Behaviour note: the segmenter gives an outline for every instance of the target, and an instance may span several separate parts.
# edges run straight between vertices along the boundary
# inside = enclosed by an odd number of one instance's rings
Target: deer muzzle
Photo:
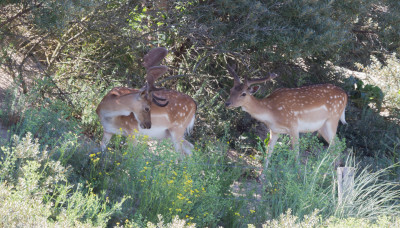
[[[147,122],[142,122],[140,125],[141,128],[146,129],[150,129],[151,127],[151,122],[149,121],[145,121]]]

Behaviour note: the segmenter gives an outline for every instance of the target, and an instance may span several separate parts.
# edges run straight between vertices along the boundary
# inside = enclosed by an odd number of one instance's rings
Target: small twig
[[[44,2],[40,2],[40,3],[31,7],[25,9],[20,12],[14,16],[10,18],[7,19],[7,20],[0,24],[0,28],[1,28],[5,25],[10,23],[19,17],[27,13],[32,10],[32,9],[36,7],[39,8],[43,3]]]

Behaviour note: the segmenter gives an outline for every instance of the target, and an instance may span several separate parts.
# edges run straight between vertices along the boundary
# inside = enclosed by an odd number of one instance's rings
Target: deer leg
[[[265,176],[264,171],[266,171],[268,167],[269,163],[269,160],[273,152],[274,148],[274,147],[279,137],[279,134],[274,132],[270,131],[270,139],[268,144],[267,155],[266,162],[265,160],[264,170],[263,170],[261,175],[260,180],[263,181],[265,180]]]
[[[269,160],[273,152],[274,148],[275,145],[279,137],[279,134],[275,133],[271,131],[270,132],[270,139],[268,145],[268,151],[267,158],[265,164],[264,169],[267,170],[269,162]]]
[[[338,124],[338,120],[327,120],[320,130],[318,130],[318,134],[319,132],[323,138],[328,142],[329,146],[334,145],[334,137],[335,137]]]
[[[299,141],[298,143],[299,137],[299,132],[297,131],[292,131],[290,134],[292,146],[292,148],[295,152],[296,154],[296,158],[297,162],[301,161],[299,159]]]
[[[185,132],[178,128],[171,128],[173,129],[169,129],[169,132],[176,151],[181,153],[183,155],[187,155],[186,152],[183,147],[184,139],[183,137]]]
[[[113,134],[109,133],[108,133],[104,131],[103,133],[103,137],[101,143],[100,142],[101,150],[104,151],[106,150],[106,147],[110,140]]]
[[[182,146],[184,151],[187,155],[191,155],[192,153],[192,151],[194,148],[193,144],[192,144],[188,141],[185,139],[183,139]]]
[[[322,136],[329,144],[328,151],[335,143],[335,137],[339,119],[336,120],[330,120],[326,121],[326,122],[320,130],[317,131],[322,135]],[[334,163],[335,168],[337,168],[342,162],[340,158],[339,158],[335,160]]]

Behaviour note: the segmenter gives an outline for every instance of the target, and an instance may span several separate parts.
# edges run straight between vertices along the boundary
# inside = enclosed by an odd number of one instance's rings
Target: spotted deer
[[[106,147],[113,134],[122,134],[126,136],[138,134],[145,135],[155,139],[159,139],[170,138],[175,146],[176,151],[186,154],[190,154],[194,146],[184,138],[185,133],[189,133],[194,124],[197,106],[194,100],[188,95],[172,90],[163,89],[155,87],[154,83],[160,76],[166,72],[168,68],[165,66],[153,66],[164,58],[168,52],[165,48],[155,48],[145,56],[143,65],[147,69],[146,86],[141,89],[135,89],[123,87],[118,87],[114,88],[103,98],[96,111],[100,118],[103,128],[103,139],[101,143],[102,150]],[[143,95],[144,91],[150,91]]]
[[[331,146],[333,144],[339,120],[346,125],[345,116],[345,109],[347,102],[347,94],[340,88],[331,84],[321,84],[301,87],[299,88],[283,88],[273,91],[270,95],[263,99],[258,99],[253,96],[259,89],[259,85],[253,86],[251,85],[262,83],[278,76],[274,73],[264,78],[252,80],[245,77],[242,84],[233,67],[227,66],[228,71],[234,77],[234,85],[230,92],[230,96],[225,104],[227,108],[231,108],[240,107],[254,118],[263,123],[270,129],[270,138],[268,146],[268,154],[264,168],[267,169],[269,160],[275,145],[281,133],[290,135],[292,146],[297,152],[297,161],[299,158],[299,151],[297,146],[300,133],[317,131]]]

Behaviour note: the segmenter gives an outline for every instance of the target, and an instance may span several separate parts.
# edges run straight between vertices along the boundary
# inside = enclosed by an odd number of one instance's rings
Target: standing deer
[[[160,76],[166,72],[168,68],[165,66],[154,66],[164,58],[168,52],[165,48],[155,48],[145,56],[143,65],[147,69],[146,86],[140,90],[122,87],[113,88],[103,99],[99,105],[96,111],[100,118],[103,128],[103,139],[101,143],[103,151],[114,133],[115,134],[121,133],[126,136],[133,135],[137,132],[143,135],[147,135],[152,138],[159,139],[170,138],[174,144],[176,151],[186,154],[191,154],[193,145],[184,139],[184,135],[193,128],[197,106],[194,100],[188,95],[172,90],[168,90],[154,87],[154,83]],[[147,99],[140,99],[147,90],[152,92],[147,93]],[[165,102],[163,105],[159,101]]]
[[[240,107],[254,118],[266,124],[270,130],[270,139],[268,147],[268,155],[265,164],[265,170],[267,169],[269,160],[280,133],[289,134],[291,138],[292,147],[297,150],[297,159],[299,162],[299,151],[297,147],[299,137],[299,133],[319,131],[317,132],[331,145],[333,144],[339,120],[346,125],[345,116],[345,109],[347,102],[347,94],[342,89],[331,84],[321,84],[301,87],[299,88],[285,88],[277,89],[264,99],[257,99],[252,95],[258,91],[259,86],[252,86],[252,85],[268,81],[278,76],[275,74],[271,74],[267,77],[259,79],[251,80],[246,77],[244,79],[244,83],[241,82],[238,76],[232,67],[227,66],[228,71],[234,78],[234,85],[230,92],[230,96],[225,105],[229,108]]]

